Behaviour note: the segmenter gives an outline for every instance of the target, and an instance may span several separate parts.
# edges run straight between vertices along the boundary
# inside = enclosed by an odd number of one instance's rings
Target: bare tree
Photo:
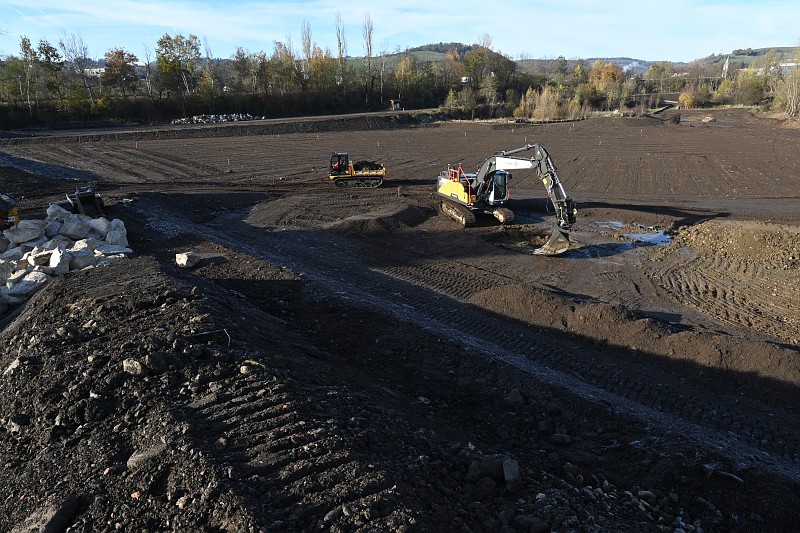
[[[144,43],[142,43],[144,48],[145,65],[145,82],[146,90],[148,95],[152,101],[153,95],[153,83],[152,76],[151,53],[150,48]]]
[[[38,58],[37,53],[28,37],[23,35],[21,39],[20,49],[24,75],[24,85],[21,77],[20,81],[20,93],[24,98],[28,106],[30,116],[33,116],[34,101],[37,97],[36,85],[35,81]]]
[[[389,46],[388,41],[384,40],[379,52],[380,56],[380,89],[379,87],[380,94],[380,98],[381,104],[383,104],[384,86],[387,68],[388,58],[388,54]]]
[[[307,20],[303,20],[301,32],[301,41],[304,59],[303,64],[303,77],[306,78],[309,76],[309,72],[313,49],[310,24]]]
[[[345,58],[347,54],[347,44],[343,21],[340,13],[338,11],[335,18],[337,42],[338,54],[338,80],[344,89],[345,84]]]
[[[369,105],[369,96],[372,91],[374,83],[374,79],[372,65],[373,37],[374,29],[372,20],[369,12],[365,12],[364,23],[362,30],[362,34],[364,42],[365,55],[364,70],[365,104]]]
[[[800,116],[800,66],[797,65],[800,63],[800,50],[798,53],[795,66],[789,71],[785,77],[786,97],[786,104],[785,111],[791,116],[796,117]],[[800,43],[798,43],[798,47],[800,47]]]
[[[68,68],[80,77],[88,98],[93,105],[95,100],[92,86],[90,80],[89,69],[92,63],[87,46],[80,35],[72,34],[68,35],[62,31],[62,36],[59,42],[59,46],[62,51],[64,59]]]

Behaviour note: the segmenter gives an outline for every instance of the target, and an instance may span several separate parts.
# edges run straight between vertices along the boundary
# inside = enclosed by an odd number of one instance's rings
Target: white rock
[[[45,235],[49,238],[59,235],[63,222],[60,220],[53,219],[55,220],[50,220],[45,228]]]
[[[55,204],[51,204],[47,210],[47,219],[54,219],[63,221],[67,218],[73,214],[71,212]]]
[[[90,248],[82,248],[74,249],[75,248],[67,250],[70,256],[70,270],[79,270],[89,266],[95,265],[99,260],[99,259]]]
[[[44,236],[47,222],[38,220],[21,220],[18,224],[8,229],[3,231],[4,236],[13,244],[18,244],[28,242]]]
[[[88,221],[92,218],[84,215],[72,215],[65,220],[60,230],[60,234],[74,240],[77,240],[85,238],[89,232],[91,228]]]
[[[12,302],[17,298],[27,298],[31,296],[51,280],[50,276],[42,272],[34,271],[26,274],[20,281],[10,288],[9,295]]]
[[[108,233],[111,229],[112,225],[110,221],[104,217],[98,217],[100,218],[92,219],[89,223],[92,229],[98,233],[100,238],[105,238]]]
[[[9,290],[9,291],[13,289],[17,284],[21,282],[23,278],[28,274],[27,270],[22,269],[16,271],[9,276],[6,280],[6,286]]]
[[[70,253],[66,251],[65,246],[60,246],[51,252],[49,266],[52,270],[54,275],[60,275],[69,271],[72,257]]]
[[[176,254],[176,263],[178,267],[185,268],[191,268],[197,265],[202,258],[200,254],[191,250],[190,252],[180,253]]]
[[[127,232],[123,221],[119,219],[115,219],[111,221],[111,228],[105,238],[105,243],[127,247],[129,244],[127,237]]]
[[[132,249],[124,246],[108,244],[95,247],[94,251],[96,255],[98,254],[100,255],[109,256],[117,254],[128,254],[133,252]]]
[[[93,252],[96,247],[105,244],[101,241],[99,241],[92,239],[82,239],[75,241],[74,245],[67,250],[73,253],[79,250],[83,249],[87,249]]]
[[[38,247],[30,252],[28,252],[24,258],[27,257],[27,262],[32,266],[42,265],[49,264],[51,256],[53,252],[52,250],[42,250]]]

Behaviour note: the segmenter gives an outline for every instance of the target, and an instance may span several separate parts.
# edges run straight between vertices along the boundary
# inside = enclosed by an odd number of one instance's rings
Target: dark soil
[[[800,249],[796,153],[800,130],[742,110],[724,110],[711,122],[684,112],[679,123],[658,119],[601,119],[544,126],[491,123],[421,123],[411,115],[324,119],[268,124],[49,134],[0,140],[0,174],[3,190],[21,198],[21,217],[36,218],[77,184],[94,181],[112,217],[124,220],[135,255],[130,261],[63,275],[2,319],[0,370],[0,481],[5,488],[0,524],[1,531],[796,531],[800,525],[800,352]],[[433,190],[436,174],[449,163],[479,163],[494,151],[531,143],[545,142],[580,209],[570,251],[558,258],[530,255],[552,226],[536,176],[514,173],[515,224],[505,229],[487,218],[465,231],[441,214]],[[328,183],[326,162],[336,149],[387,165],[387,179],[379,189],[346,190]],[[203,256],[194,269],[177,268],[174,254],[192,250]],[[672,239],[661,246],[641,240],[660,230]]]

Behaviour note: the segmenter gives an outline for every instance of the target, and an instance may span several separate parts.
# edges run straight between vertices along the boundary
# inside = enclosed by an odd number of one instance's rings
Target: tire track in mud
[[[66,168],[91,172],[103,180],[115,182],[121,179],[143,183],[155,183],[222,174],[221,169],[171,154],[165,155],[142,148],[132,148],[127,145],[116,145],[104,143],[85,143],[50,147],[47,152],[46,164]],[[29,159],[42,158],[33,146],[9,151],[12,155]]]
[[[797,451],[800,446],[795,414],[756,400],[703,390],[698,394],[696,385],[686,378],[630,359],[617,360],[577,340],[524,324],[465,303],[472,294],[508,283],[508,278],[485,271],[469,272],[470,267],[461,263],[442,261],[435,268],[421,260],[409,261],[409,254],[400,255],[384,249],[379,256],[367,253],[357,242],[325,232],[291,231],[266,232],[245,228],[219,220],[211,226],[194,225],[161,217],[160,221],[239,251],[302,273],[315,292],[380,310],[458,343],[474,356],[496,359],[528,375],[531,379],[559,387],[590,401],[606,403],[639,419],[693,438],[740,461],[800,479]],[[708,401],[708,395],[718,396],[715,401]]]
[[[216,392],[209,392],[185,407],[192,412],[191,419],[202,419],[218,438],[216,443],[222,455],[233,465],[228,478],[242,480],[246,493],[262,506],[262,511],[274,521],[289,519],[288,513],[300,506],[306,516],[329,512],[326,502],[336,501],[339,505],[360,508],[390,492],[391,483],[375,475],[375,467],[352,455],[348,440],[351,434],[340,420],[329,418],[328,412],[348,412],[347,406],[353,401],[348,392],[331,387],[324,391],[324,400],[318,402],[319,392],[304,397],[294,394],[279,379],[269,379],[268,370],[249,367],[248,377],[238,376],[215,384]]]
[[[797,277],[787,276],[783,270],[768,269],[750,262],[714,255],[695,257],[654,275],[655,280],[679,302],[694,308],[723,322],[746,327],[782,341],[794,344],[800,342],[797,333],[800,329],[797,312],[786,312],[800,301],[800,286],[793,281]]]

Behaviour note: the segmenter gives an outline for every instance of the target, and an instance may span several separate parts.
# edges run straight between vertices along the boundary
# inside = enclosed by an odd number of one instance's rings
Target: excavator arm
[[[486,159],[476,173],[476,183],[483,183],[488,175],[498,170],[535,169],[539,177],[543,182],[549,198],[555,208],[559,226],[564,229],[569,229],[576,220],[576,209],[572,200],[566,193],[560,180],[554,163],[548,151],[542,144],[527,144],[522,147],[505,151],[501,151]],[[529,150],[534,150],[534,155],[529,158],[513,155]]]

